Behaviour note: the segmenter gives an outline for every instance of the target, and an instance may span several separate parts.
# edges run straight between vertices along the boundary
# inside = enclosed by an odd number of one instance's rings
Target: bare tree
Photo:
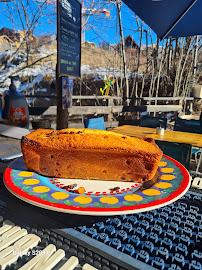
[[[0,12],[1,18],[5,17],[12,25],[13,31],[19,31],[23,34],[19,40],[18,45],[15,50],[12,54],[7,60],[7,64],[11,62],[20,50],[26,52],[27,56],[27,67],[29,64],[29,52],[30,48],[29,43],[30,39],[33,35],[39,26],[50,24],[54,25],[56,30],[56,10],[54,5],[49,5],[47,0],[40,2],[28,0],[14,0],[9,3],[1,3],[2,9],[1,7]],[[5,68],[5,64],[0,65],[0,70],[3,70]],[[41,27],[42,31],[45,27]]]

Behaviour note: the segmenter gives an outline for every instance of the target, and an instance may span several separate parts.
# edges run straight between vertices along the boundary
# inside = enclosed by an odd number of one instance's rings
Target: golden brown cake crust
[[[152,179],[156,172],[158,167],[158,163],[162,156],[162,152],[152,139],[143,139],[126,136],[108,131],[95,130],[89,129],[65,129],[58,131],[43,129],[38,129],[22,138],[21,145],[25,163],[29,170],[33,170],[40,174],[52,177],[77,178],[92,179],[126,181],[146,181]]]

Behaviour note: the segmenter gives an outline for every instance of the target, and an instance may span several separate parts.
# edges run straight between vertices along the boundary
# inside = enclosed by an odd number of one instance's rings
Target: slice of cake
[[[106,180],[125,181],[137,182],[142,181],[148,181],[152,179],[157,172],[158,164],[162,156],[162,152],[152,139],[144,139],[126,136],[108,131],[95,130],[89,129],[64,129],[59,131],[44,129],[39,129],[23,137],[21,143],[22,151],[25,163],[28,169],[49,177],[73,178]]]

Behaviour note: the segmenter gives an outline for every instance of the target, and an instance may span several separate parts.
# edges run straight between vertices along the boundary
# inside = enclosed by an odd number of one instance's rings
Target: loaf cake
[[[38,129],[23,137],[21,141],[21,146],[24,159],[26,165],[29,170],[34,171],[42,175],[51,177],[68,178],[92,179],[121,181],[142,182],[150,181],[156,174],[159,162],[162,156],[162,152],[152,139],[145,139],[121,135],[113,132],[89,129],[64,129],[59,131],[44,129]]]

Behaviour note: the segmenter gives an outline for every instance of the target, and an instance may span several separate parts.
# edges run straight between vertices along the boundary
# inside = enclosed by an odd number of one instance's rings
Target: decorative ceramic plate
[[[190,176],[188,172],[180,163],[169,157],[164,155],[158,167],[159,177],[159,181],[149,188],[141,191],[137,191],[141,187],[141,183],[91,180],[90,181],[79,179],[71,179],[53,178],[45,177],[33,172],[28,171],[21,156],[9,165],[4,174],[4,182],[9,191],[19,198],[31,204],[51,210],[68,213],[87,215],[113,215],[137,213],[154,209],[167,205],[175,201],[185,194],[189,188],[190,182]]]

